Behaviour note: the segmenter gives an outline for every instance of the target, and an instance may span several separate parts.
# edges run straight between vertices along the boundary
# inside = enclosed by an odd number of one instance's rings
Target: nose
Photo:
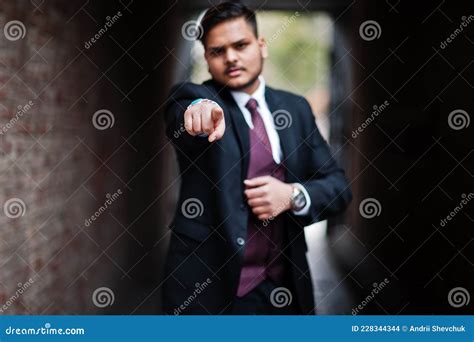
[[[226,52],[226,62],[229,64],[235,64],[233,63],[237,62],[237,55],[236,51],[232,49],[228,49]]]

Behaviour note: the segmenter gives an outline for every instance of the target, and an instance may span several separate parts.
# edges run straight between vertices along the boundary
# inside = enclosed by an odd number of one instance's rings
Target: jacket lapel
[[[283,156],[282,161],[285,167],[286,175],[286,180],[289,181],[294,178],[291,172],[287,172],[293,170],[296,162],[297,156],[295,152],[296,144],[296,137],[293,131],[293,118],[292,114],[277,95],[273,89],[267,86],[265,92],[265,97],[268,106],[273,117],[276,130],[279,136]],[[281,125],[281,121],[286,124]]]
[[[230,121],[232,124],[232,128],[235,135],[236,136],[240,146],[240,155],[242,159],[242,179],[246,179],[250,160],[250,148],[249,127],[239,107],[232,96],[228,90],[225,90],[223,96],[225,102],[230,113]]]

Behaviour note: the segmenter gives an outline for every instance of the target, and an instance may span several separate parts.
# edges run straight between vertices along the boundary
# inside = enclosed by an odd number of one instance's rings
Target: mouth
[[[236,77],[240,76],[244,68],[237,67],[233,67],[228,69],[227,69],[225,73],[229,76],[233,78]]]

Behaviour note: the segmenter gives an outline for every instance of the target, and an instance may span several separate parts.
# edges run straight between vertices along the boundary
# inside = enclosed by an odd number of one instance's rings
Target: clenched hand
[[[208,141],[211,142],[221,139],[223,137],[225,130],[225,125],[224,114],[222,108],[212,101],[204,100],[196,104],[189,106],[184,115],[184,123],[186,131],[193,136],[204,133],[208,135]]]
[[[291,198],[293,187],[291,184],[285,183],[271,176],[264,176],[246,180],[243,182],[246,186],[245,194],[248,200],[247,203],[251,208],[253,213],[261,220],[265,220],[278,215],[287,210],[291,209]]]

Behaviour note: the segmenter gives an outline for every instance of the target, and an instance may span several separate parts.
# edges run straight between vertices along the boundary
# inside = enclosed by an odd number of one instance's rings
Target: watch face
[[[293,202],[294,208],[297,210],[301,210],[306,204],[306,199],[303,193],[304,192],[299,191],[297,195],[294,197]]]
[[[307,203],[306,202],[304,195],[301,193],[296,197],[295,202],[297,205],[298,206],[305,207],[303,206]]]

